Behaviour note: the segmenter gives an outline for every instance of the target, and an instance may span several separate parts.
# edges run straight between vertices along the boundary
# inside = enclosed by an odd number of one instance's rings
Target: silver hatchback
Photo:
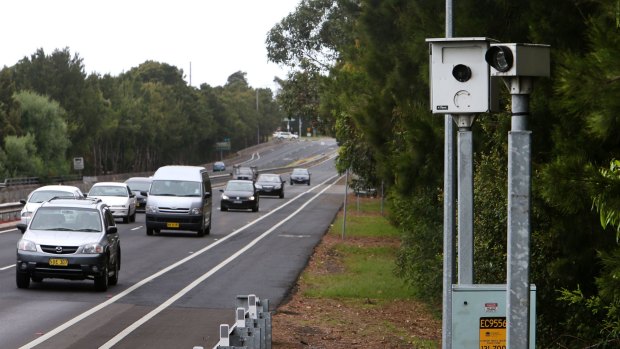
[[[18,229],[24,234],[17,244],[16,283],[18,288],[28,288],[31,282],[41,282],[46,278],[56,278],[74,280],[94,279],[94,286],[99,291],[106,291],[109,285],[117,285],[121,261],[120,239],[115,222],[109,207],[99,199],[51,199],[40,206],[36,211],[29,225],[18,224]]]

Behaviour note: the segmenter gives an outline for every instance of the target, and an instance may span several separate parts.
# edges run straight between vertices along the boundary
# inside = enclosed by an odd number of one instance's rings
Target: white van
[[[151,185],[148,193],[142,192],[143,196],[148,194],[145,210],[146,222],[146,235],[152,235],[163,230],[185,230],[198,232],[198,236],[203,236],[210,233],[211,225],[212,193],[211,184],[205,167],[189,166],[163,166],[158,169],[153,176]]]

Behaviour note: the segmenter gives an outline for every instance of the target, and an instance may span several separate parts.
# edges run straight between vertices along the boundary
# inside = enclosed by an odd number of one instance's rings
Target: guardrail
[[[10,203],[0,204],[0,222],[8,222],[17,221],[20,217],[20,213],[23,206],[20,202],[16,203]]]
[[[219,341],[212,349],[271,349],[272,345],[272,315],[269,311],[269,300],[261,300],[255,295],[251,294],[246,296],[237,296],[236,303],[237,307],[235,311],[235,322],[231,327],[227,324],[221,324],[219,330]],[[204,349],[204,347],[196,346],[192,349]]]

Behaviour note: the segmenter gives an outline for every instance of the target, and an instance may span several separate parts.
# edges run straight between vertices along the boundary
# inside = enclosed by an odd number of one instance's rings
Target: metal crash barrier
[[[235,319],[235,324],[231,326],[227,324],[221,324],[219,330],[219,339],[218,344],[212,349],[271,349],[272,343],[272,318],[269,309],[269,300],[261,300],[253,294],[245,296],[237,296],[236,302]],[[203,349],[205,348],[197,346],[192,349]]]

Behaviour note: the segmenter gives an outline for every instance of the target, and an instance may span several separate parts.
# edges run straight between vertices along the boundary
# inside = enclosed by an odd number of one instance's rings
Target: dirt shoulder
[[[441,321],[433,316],[426,305],[412,300],[380,301],[368,298],[362,299],[339,299],[311,298],[303,296],[306,286],[300,279],[288,300],[278,308],[273,317],[272,349],[299,348],[439,348],[441,336]],[[336,234],[326,234],[315,250],[304,273],[339,273],[343,268],[333,246],[344,242]],[[347,244],[361,245],[393,244],[395,241],[387,241],[374,238],[352,238],[345,240]]]

